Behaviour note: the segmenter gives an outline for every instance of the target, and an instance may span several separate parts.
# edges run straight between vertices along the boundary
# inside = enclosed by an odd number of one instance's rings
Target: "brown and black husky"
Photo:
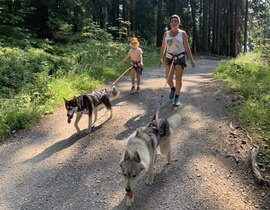
[[[99,110],[103,107],[107,107],[105,108],[110,111],[110,120],[112,117],[112,107],[111,100],[116,98],[118,97],[120,93],[118,89],[114,86],[113,87],[112,91],[108,91],[104,89],[100,91],[93,91],[89,93],[78,95],[80,96],[74,96],[73,99],[69,100],[64,99],[65,101],[65,106],[67,111],[68,123],[71,123],[71,119],[73,118],[74,113],[76,113],[76,118],[74,123],[75,129],[76,127],[77,132],[80,132],[80,127],[79,129],[78,124],[83,114],[87,114],[89,119],[88,122],[88,131],[86,132],[90,133],[91,132],[91,128],[93,124],[97,119],[97,114]],[[94,116],[94,122],[93,119],[93,114]]]

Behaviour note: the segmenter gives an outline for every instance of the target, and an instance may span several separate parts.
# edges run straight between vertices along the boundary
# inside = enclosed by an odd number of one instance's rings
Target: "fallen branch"
[[[239,126],[234,127],[231,120],[229,126],[233,131],[234,131],[239,128],[245,132],[248,139],[249,139],[252,144],[253,142],[253,140],[250,136],[247,130],[244,128],[240,126]]]
[[[251,150],[251,165],[253,174],[257,183],[261,185],[267,184],[270,188],[270,180],[265,179],[261,174],[257,163],[256,160],[257,155],[259,150],[259,146],[254,146]]]
[[[252,144],[253,140],[252,139],[249,135],[249,134],[247,130],[240,126],[238,126],[239,128],[246,132],[246,135],[248,139],[249,139]]]
[[[234,132],[235,128],[232,123],[232,121],[230,121],[229,125],[232,130],[233,130]]]

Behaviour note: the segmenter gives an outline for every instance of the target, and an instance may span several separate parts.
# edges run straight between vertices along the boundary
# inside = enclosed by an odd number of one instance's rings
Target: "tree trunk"
[[[213,5],[213,11],[212,9],[213,16],[213,20],[212,35],[213,33],[212,38],[212,53],[214,53],[215,55],[216,51],[215,51],[216,49],[216,32],[217,28],[216,30],[217,23],[216,25],[217,19],[217,13],[216,9],[217,11],[216,4],[217,6],[216,0],[214,0]]]
[[[229,0],[229,2],[227,4],[227,44],[226,55],[229,56],[230,54],[230,48],[231,50],[230,46],[231,40],[230,42],[231,38],[231,9],[230,4],[231,0]]]
[[[158,4],[157,19],[157,30],[156,45],[158,47],[160,47],[162,43],[163,35],[163,17],[162,13],[163,7],[163,0],[158,0]]]
[[[101,18],[100,21],[100,27],[103,29],[107,30],[108,15],[107,7],[107,3],[105,1],[104,4],[102,7],[102,16],[99,18]]]
[[[128,4],[127,0],[123,0],[122,2],[123,10],[122,17],[124,21],[127,21],[129,19],[129,15]]]
[[[195,3],[196,4],[194,0],[190,0],[191,9],[192,21],[192,34],[193,32],[192,41],[192,49],[191,49],[193,53],[196,53],[197,41],[197,36],[196,21],[196,7]]]
[[[216,30],[216,47],[215,52],[218,54],[220,54],[220,27],[221,23],[220,22],[222,8],[221,10],[221,2],[219,1],[217,1],[217,7],[216,5],[217,11],[216,9],[217,15]]]
[[[234,33],[234,44],[233,42],[234,48],[233,55],[235,58],[238,54],[238,38],[239,22],[239,1],[237,0],[235,2],[235,18]]]
[[[199,21],[197,33],[198,34],[197,41],[197,51],[201,51],[202,49],[202,35],[203,31],[202,33],[203,29],[203,0],[199,0],[199,12],[198,10],[199,17]]]
[[[203,22],[202,43],[203,41],[202,46],[202,48],[204,52],[207,52],[208,50],[208,23],[209,25],[208,20],[209,6],[208,2],[210,1],[208,0],[204,0],[203,3]]]
[[[235,0],[230,0],[230,30],[231,28],[230,33],[230,55],[233,56],[235,51],[234,47],[235,47],[234,43],[235,37],[234,38],[235,23],[235,19],[234,17],[235,15],[233,7],[234,3]]]
[[[246,54],[247,50],[247,33],[248,25],[247,27],[248,19],[248,0],[246,0],[245,5],[245,19],[244,34],[244,51]]]
[[[213,25],[213,14],[211,8],[211,4],[212,4],[211,0],[209,0],[208,3],[208,10],[209,8],[208,17],[208,23],[209,21],[208,26],[208,51],[211,51],[211,41],[213,36],[212,35],[212,28],[211,28]]]

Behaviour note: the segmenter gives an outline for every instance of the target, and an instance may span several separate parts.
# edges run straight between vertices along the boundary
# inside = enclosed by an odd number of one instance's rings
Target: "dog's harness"
[[[101,103],[100,101],[102,98],[103,97],[107,95],[109,93],[105,90],[107,89],[105,89],[101,91],[93,91],[88,93],[82,94],[81,100],[85,100],[85,96],[90,99],[93,103],[95,107],[96,106],[100,104]],[[78,106],[78,111],[81,111],[85,108],[83,107]]]
[[[159,141],[160,137],[161,137],[169,135],[169,121],[168,123],[167,119],[161,119],[157,121],[155,118],[157,116],[154,116],[153,119],[144,130],[148,135],[153,136],[151,135],[158,136],[158,143],[157,147],[159,145]],[[152,138],[151,138],[152,140],[152,142],[151,140],[153,146],[156,146]],[[156,123],[158,122],[159,124]]]

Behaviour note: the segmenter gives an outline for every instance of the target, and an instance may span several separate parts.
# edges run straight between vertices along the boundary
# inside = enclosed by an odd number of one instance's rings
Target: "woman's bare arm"
[[[187,36],[186,32],[183,32],[183,43],[187,54],[189,59],[192,66],[192,67],[196,67],[195,66],[194,58],[193,58],[191,50],[189,45]]]

